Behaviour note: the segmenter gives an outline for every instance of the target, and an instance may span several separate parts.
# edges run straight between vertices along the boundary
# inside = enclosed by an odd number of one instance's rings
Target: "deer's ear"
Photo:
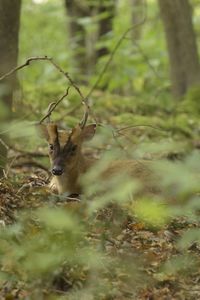
[[[91,124],[86,126],[85,126],[82,132],[82,136],[84,141],[91,140],[95,134],[97,125],[95,124]]]
[[[38,133],[41,138],[45,138],[48,142],[49,140],[49,135],[47,127],[45,124],[40,124],[36,126],[37,130]]]

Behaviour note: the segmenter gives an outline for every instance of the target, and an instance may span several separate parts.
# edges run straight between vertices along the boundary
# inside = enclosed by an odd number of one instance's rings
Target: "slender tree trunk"
[[[65,0],[65,6],[66,10],[69,20],[68,25],[68,29],[70,41],[70,46],[73,50],[74,54],[74,62],[77,67],[80,68],[80,71],[83,72],[85,71],[87,67],[87,63],[85,59],[86,43],[86,33],[83,25],[79,23],[79,20],[86,17],[90,15],[90,11],[88,6],[78,1]]]
[[[0,0],[0,76],[1,76],[16,66],[17,62],[18,52],[18,40],[19,30],[20,16],[21,0]],[[16,86],[16,76],[14,75],[7,79],[0,82],[0,109],[5,109],[6,113],[3,121],[7,121],[11,118],[12,108],[12,104],[13,92]],[[7,152],[6,148],[0,143],[0,177],[3,173],[3,169],[5,165]]]
[[[73,50],[74,47],[74,60],[75,64],[80,70],[81,74],[87,74],[91,73],[96,63],[98,58],[108,53],[108,49],[106,47],[102,47],[95,51],[95,44],[97,40],[104,36],[112,30],[112,19],[114,15],[115,0],[111,0],[101,1],[96,3],[92,1],[65,0],[65,6],[69,20],[68,25],[69,35],[71,42],[71,46]],[[87,17],[92,17],[103,14],[107,16],[101,18],[97,25],[98,30],[93,34],[88,36],[83,24],[80,24],[80,19],[83,19]]]
[[[200,67],[197,48],[196,40],[193,26],[192,21],[192,12],[191,7],[188,0],[158,0],[160,8],[161,17],[164,25],[168,49],[169,54],[172,89],[173,93],[176,98],[180,98],[187,92],[189,88],[200,83]]]
[[[139,23],[141,20],[141,12],[144,8],[143,7],[143,2],[142,4],[141,0],[130,0],[130,4],[132,9],[131,20],[132,18],[132,25]],[[138,26],[132,30],[132,35],[133,41],[137,41],[140,37],[141,31],[141,26]]]
[[[105,14],[105,17],[100,19],[99,24],[99,28],[98,39],[105,37],[108,34],[112,31],[112,22],[115,15],[115,0],[110,0],[106,2],[108,3],[101,1],[98,10],[98,14]],[[96,57],[97,59],[109,53],[107,47],[104,46],[97,50],[97,54]]]

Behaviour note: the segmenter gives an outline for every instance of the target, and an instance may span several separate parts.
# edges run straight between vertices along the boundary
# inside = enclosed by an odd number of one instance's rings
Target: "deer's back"
[[[129,177],[134,179],[140,182],[142,187],[143,191],[152,193],[156,193],[158,192],[158,188],[156,187],[157,177],[153,171],[153,162],[148,160],[118,160],[111,163],[110,163],[108,167],[103,173],[103,178],[107,179],[111,178],[116,175],[121,175],[123,182],[123,176],[127,178],[128,175]]]

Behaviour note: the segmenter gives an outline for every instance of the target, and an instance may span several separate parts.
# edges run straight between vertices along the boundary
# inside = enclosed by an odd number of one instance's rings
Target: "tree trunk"
[[[178,98],[182,97],[188,90],[190,88],[200,83],[200,68],[195,34],[192,22],[192,12],[191,7],[188,0],[158,0],[160,8],[161,17],[164,25],[169,55],[170,65],[170,69],[172,86],[172,90],[175,97]]]
[[[84,72],[87,67],[87,63],[85,59],[86,43],[85,39],[86,35],[85,31],[84,26],[79,23],[79,19],[84,18],[90,15],[89,7],[88,7],[84,4],[85,5],[82,4],[78,1],[65,0],[65,6],[66,10],[69,20],[68,25],[68,29],[71,47],[74,51],[74,61],[75,65],[79,68],[81,72]]]
[[[112,30],[112,19],[114,15],[115,0],[109,0],[96,3],[91,1],[83,1],[75,0],[73,1],[69,0],[65,0],[65,5],[68,17],[69,17],[68,27],[70,40],[71,40],[71,45],[74,50],[74,61],[76,65],[80,70],[81,74],[90,74],[93,70],[98,58],[108,53],[107,47],[102,47],[95,51],[95,45],[96,41],[105,35]],[[80,24],[80,19],[88,17],[97,16],[104,13],[108,13],[98,22],[98,30],[94,33],[92,35],[88,36],[83,24]]]
[[[18,52],[18,40],[19,30],[20,16],[21,0],[0,0],[0,76],[1,76],[16,66],[17,62]],[[7,79],[0,82],[0,109],[5,108],[6,113],[3,121],[7,121],[11,118],[12,108],[12,104],[13,92],[16,86],[16,76],[14,75]],[[7,152],[6,148],[0,143],[0,176],[2,176],[5,164]]]
[[[142,0],[130,0],[130,4],[132,9],[131,20],[132,18],[131,23],[132,25],[137,24],[141,21],[141,15],[142,17],[141,11],[144,9],[143,4],[141,1]],[[132,36],[133,42],[138,40],[140,38],[141,32],[141,26],[136,26],[132,31]]]
[[[100,19],[99,24],[99,28],[98,39],[105,37],[108,33],[112,31],[112,22],[115,15],[115,0],[110,0],[106,2],[108,3],[101,1],[98,10],[98,14],[105,14],[105,17]],[[97,50],[97,54],[96,57],[97,59],[107,54],[108,54],[108,49],[104,46]]]

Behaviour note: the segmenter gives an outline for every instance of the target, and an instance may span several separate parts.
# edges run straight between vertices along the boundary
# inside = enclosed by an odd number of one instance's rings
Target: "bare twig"
[[[76,197],[71,197],[67,196],[66,198],[67,202],[81,202],[81,199],[80,199]]]
[[[135,41],[133,42],[135,46],[138,50],[139,52],[142,56],[144,60],[152,71],[156,77],[160,80],[162,80],[162,79],[155,68],[154,67],[151,63],[148,57],[144,52],[140,45]]]
[[[18,71],[23,68],[29,66],[32,61],[48,61],[61,73],[67,78],[70,83],[78,93],[82,99],[82,101],[85,101],[85,97],[83,95],[81,91],[75,83],[67,72],[66,72],[56,63],[54,61],[51,57],[45,56],[37,56],[35,57],[31,57],[27,59],[25,63],[12,69],[8,72],[2,76],[0,77],[0,81],[8,77],[17,71]]]
[[[46,56],[39,57],[39,56],[37,57],[32,57],[27,59],[25,63],[12,69],[8,72],[0,77],[0,81],[8,77],[17,71],[27,66],[29,66],[32,61],[44,60],[48,60],[50,59]]]
[[[52,104],[49,110],[48,108],[48,111],[46,115],[40,120],[39,124],[41,124],[45,119],[50,117],[51,114],[62,100],[67,96],[68,96],[69,91],[70,87],[68,87],[66,93],[60,98],[55,102],[54,101],[53,106]]]
[[[0,143],[7,149],[5,150],[9,150],[10,147],[0,138]]]
[[[167,131],[161,128],[155,127],[151,125],[146,125],[148,124],[144,125],[140,124],[142,125],[132,125],[119,129],[116,130],[116,131],[119,135],[121,131],[134,128],[139,127],[149,127],[149,128],[163,132],[167,132]]]
[[[94,91],[98,86],[101,80],[111,63],[115,54],[122,43],[129,33],[130,32],[135,29],[135,28],[144,24],[146,20],[147,14],[147,5],[146,0],[143,0],[144,8],[144,14],[142,19],[137,23],[130,27],[125,31],[117,42],[115,46],[109,56],[108,60],[100,73],[100,74],[97,79],[95,83],[91,89],[86,97],[87,98],[89,98],[92,94]]]
[[[48,107],[47,111],[47,115],[48,123],[52,122],[51,121],[51,113],[52,113],[51,109],[53,106],[55,110],[55,107],[54,107],[56,103],[57,102],[51,102]]]
[[[67,78],[70,83],[74,88],[80,96],[83,102],[87,102],[87,100],[82,93],[80,89],[75,83],[71,77],[68,72],[66,72],[57,64],[56,64],[52,58],[48,58],[48,59],[54,66],[57,70]]]

